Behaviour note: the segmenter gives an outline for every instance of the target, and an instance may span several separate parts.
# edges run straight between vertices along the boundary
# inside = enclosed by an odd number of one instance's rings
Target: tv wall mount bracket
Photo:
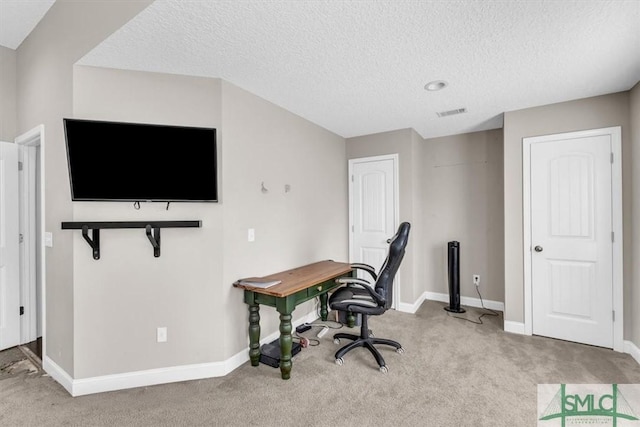
[[[92,221],[62,222],[62,229],[78,229],[82,230],[82,236],[92,249],[92,253],[94,260],[100,259],[100,229],[119,229],[144,228],[147,237],[152,246],[155,258],[160,256],[160,232],[161,228],[199,228],[203,223],[199,220],[187,220],[185,221],[121,221],[99,222]],[[91,235],[88,234],[91,230]]]

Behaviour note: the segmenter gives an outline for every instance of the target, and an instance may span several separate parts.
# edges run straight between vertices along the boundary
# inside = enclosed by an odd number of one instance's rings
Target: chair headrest
[[[395,252],[403,251],[406,246],[408,242],[409,233],[411,225],[407,222],[402,222],[399,227],[398,230],[391,240],[390,247],[389,249],[390,253]]]

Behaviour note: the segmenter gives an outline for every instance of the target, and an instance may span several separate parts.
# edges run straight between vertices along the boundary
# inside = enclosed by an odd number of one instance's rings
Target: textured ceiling
[[[28,35],[42,18],[53,4],[56,0],[0,0],[0,46],[4,46],[13,49],[17,49],[22,42]]]
[[[223,78],[284,108],[345,137],[412,127],[426,138],[502,127],[502,112],[627,90],[640,80],[640,0],[623,1],[581,0],[577,1],[505,0],[498,1],[308,0],[279,0],[205,1],[157,0],[79,62],[86,65]],[[426,82],[443,79],[450,85],[438,93],[423,90]],[[466,114],[439,118],[436,113],[466,107]]]

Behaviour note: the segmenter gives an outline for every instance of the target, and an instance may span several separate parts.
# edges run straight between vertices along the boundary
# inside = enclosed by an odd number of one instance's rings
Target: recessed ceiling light
[[[429,91],[438,91],[448,86],[447,82],[443,80],[438,80],[427,83],[424,88]]]

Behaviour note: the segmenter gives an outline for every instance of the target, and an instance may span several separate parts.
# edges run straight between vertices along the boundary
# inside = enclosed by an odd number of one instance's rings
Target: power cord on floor
[[[307,325],[311,327],[316,327],[334,329],[339,329],[343,328],[344,325],[342,323],[330,320],[322,321],[323,320],[318,320],[318,321],[311,323],[305,323],[302,325]]]
[[[483,313],[479,316],[477,321],[463,317],[453,315],[449,312],[446,314],[451,317],[467,321],[471,323],[483,325],[482,317],[487,316],[494,316],[498,317],[500,314],[497,312],[484,306],[484,303],[481,295],[478,286],[476,286],[476,290],[480,299],[481,304],[481,308],[488,311],[488,313]]]
[[[301,345],[303,347],[317,346],[320,344],[320,340],[314,338],[310,338],[304,337],[295,332],[292,338],[297,339],[297,340]]]
[[[328,320],[324,321],[320,320],[313,323],[304,323],[307,325],[314,327],[327,327],[331,329],[339,329],[343,327],[343,324],[337,321]],[[319,298],[316,298],[315,305],[316,313],[318,318],[321,318],[320,308],[321,306]],[[331,326],[332,324],[338,326]]]

